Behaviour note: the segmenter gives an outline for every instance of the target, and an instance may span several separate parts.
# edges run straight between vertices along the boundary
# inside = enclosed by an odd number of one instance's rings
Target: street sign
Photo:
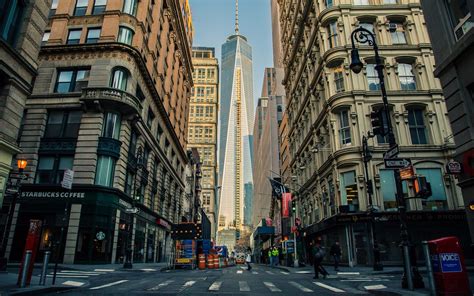
[[[413,178],[415,174],[414,173],[414,169],[412,165],[409,165],[408,167],[400,169],[400,176],[401,180],[409,180]]]
[[[385,160],[386,159],[391,159],[398,155],[399,153],[399,146],[397,145],[390,147],[389,150],[387,150],[383,155]]]
[[[407,158],[395,158],[391,159],[384,159],[385,167],[388,169],[393,169],[404,168],[410,165],[411,165],[411,160]]]
[[[66,169],[64,173],[63,179],[61,183],[61,185],[63,188],[71,190],[72,188],[73,179],[74,175],[74,171],[69,169]]]
[[[131,213],[135,214],[139,212],[139,209],[135,207],[133,208],[126,208],[125,211],[127,213]]]

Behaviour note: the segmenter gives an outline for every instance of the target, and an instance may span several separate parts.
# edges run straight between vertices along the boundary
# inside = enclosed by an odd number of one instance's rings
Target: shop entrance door
[[[359,265],[368,265],[369,263],[368,259],[369,241],[369,236],[366,228],[364,226],[366,225],[360,224],[361,225],[356,224],[353,226],[354,236],[354,243],[356,259],[356,263]]]

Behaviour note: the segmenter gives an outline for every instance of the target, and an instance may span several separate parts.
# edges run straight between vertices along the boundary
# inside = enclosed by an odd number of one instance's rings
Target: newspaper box
[[[438,239],[429,241],[430,254],[432,263],[437,295],[472,295],[470,289],[468,275],[466,270],[464,257],[460,246],[459,241],[456,237],[445,237]]]

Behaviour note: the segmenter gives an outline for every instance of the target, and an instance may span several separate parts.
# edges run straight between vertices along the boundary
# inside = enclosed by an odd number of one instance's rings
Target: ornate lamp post
[[[138,188],[137,183],[137,178],[139,170],[144,167],[143,160],[143,149],[140,145],[137,149],[136,160],[137,160],[136,164],[137,170],[135,174],[132,192],[132,209],[130,210],[131,216],[131,220],[127,227],[127,237],[125,257],[123,268],[129,269],[133,268],[132,261],[133,252],[132,251],[133,246],[132,245],[133,241],[131,237],[133,233],[133,229],[134,215],[137,211],[135,207],[135,203],[138,196],[137,192]]]

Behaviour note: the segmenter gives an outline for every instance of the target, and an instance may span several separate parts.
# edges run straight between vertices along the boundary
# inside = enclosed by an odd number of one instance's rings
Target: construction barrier
[[[204,254],[199,254],[199,257],[198,268],[202,270],[206,268],[206,259]]]
[[[207,257],[207,267],[208,269],[212,269],[214,267],[213,256],[212,254],[208,254]]]
[[[214,267],[215,269],[219,268],[219,259],[218,255],[214,255]]]

